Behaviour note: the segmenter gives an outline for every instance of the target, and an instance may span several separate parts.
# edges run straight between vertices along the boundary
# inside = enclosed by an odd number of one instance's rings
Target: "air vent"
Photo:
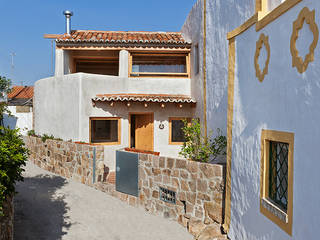
[[[162,201],[174,204],[176,204],[176,192],[160,187],[159,188],[160,201],[161,199]]]

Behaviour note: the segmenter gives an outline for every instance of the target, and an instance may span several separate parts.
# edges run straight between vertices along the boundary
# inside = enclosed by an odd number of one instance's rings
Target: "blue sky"
[[[181,28],[188,14],[196,0],[142,0],[134,1],[125,0],[121,1],[101,0],[53,0],[0,0],[0,6],[1,10],[0,19],[0,75],[5,76],[12,79],[15,85],[20,85],[22,81],[24,85],[33,85],[35,81],[52,75],[51,64],[51,41],[43,38],[43,34],[50,33],[58,34],[65,32],[65,19],[62,13],[66,9],[74,11],[72,19],[72,29],[109,30],[118,30],[125,31],[130,30],[137,31],[141,30],[146,31],[180,31]],[[11,67],[11,53],[15,53],[14,60],[14,68]]]

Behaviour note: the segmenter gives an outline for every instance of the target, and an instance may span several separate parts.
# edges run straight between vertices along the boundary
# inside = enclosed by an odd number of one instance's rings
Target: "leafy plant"
[[[12,130],[8,128],[0,127],[0,215],[3,215],[2,209],[3,207],[3,202],[5,201],[6,197],[15,194],[15,185],[16,181],[23,181],[23,177],[22,174],[24,170],[22,167],[25,166],[29,153],[28,149],[24,147],[24,143],[22,138],[17,129]]]
[[[179,154],[186,158],[190,159],[194,161],[203,162],[208,162],[212,160],[215,160],[218,156],[222,155],[226,155],[226,149],[227,141],[226,137],[221,134],[221,130],[217,128],[217,136],[212,139],[212,131],[209,137],[202,136],[202,131],[200,123],[198,119],[193,119],[190,125],[185,119],[184,123],[184,127],[182,129],[184,133],[185,137],[185,141]]]
[[[34,130],[29,130],[27,133],[28,136],[37,136]]]
[[[48,139],[54,140],[56,138],[52,135],[43,134],[41,137],[42,142],[44,142]]]

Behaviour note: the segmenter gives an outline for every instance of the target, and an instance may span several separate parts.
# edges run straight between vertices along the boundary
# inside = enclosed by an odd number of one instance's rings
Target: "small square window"
[[[283,132],[268,130],[262,130],[261,139],[261,161],[260,208],[261,213],[275,223],[286,232],[290,235],[292,234],[293,190],[293,157],[294,137],[294,133]]]
[[[116,118],[90,118],[90,123],[91,143],[106,144],[120,144],[120,119]]]
[[[184,126],[184,120],[187,120],[188,123],[190,123],[190,119],[182,118],[169,118],[169,144],[177,145],[181,145],[182,144],[185,142],[185,138],[183,130],[182,130]]]

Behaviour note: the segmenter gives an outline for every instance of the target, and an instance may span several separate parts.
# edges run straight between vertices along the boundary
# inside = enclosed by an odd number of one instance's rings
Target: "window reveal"
[[[99,120],[95,119],[96,120],[91,120],[91,142],[94,143],[114,143],[119,142],[118,129],[119,131],[119,120],[117,119],[114,120],[110,119],[103,119]]]

